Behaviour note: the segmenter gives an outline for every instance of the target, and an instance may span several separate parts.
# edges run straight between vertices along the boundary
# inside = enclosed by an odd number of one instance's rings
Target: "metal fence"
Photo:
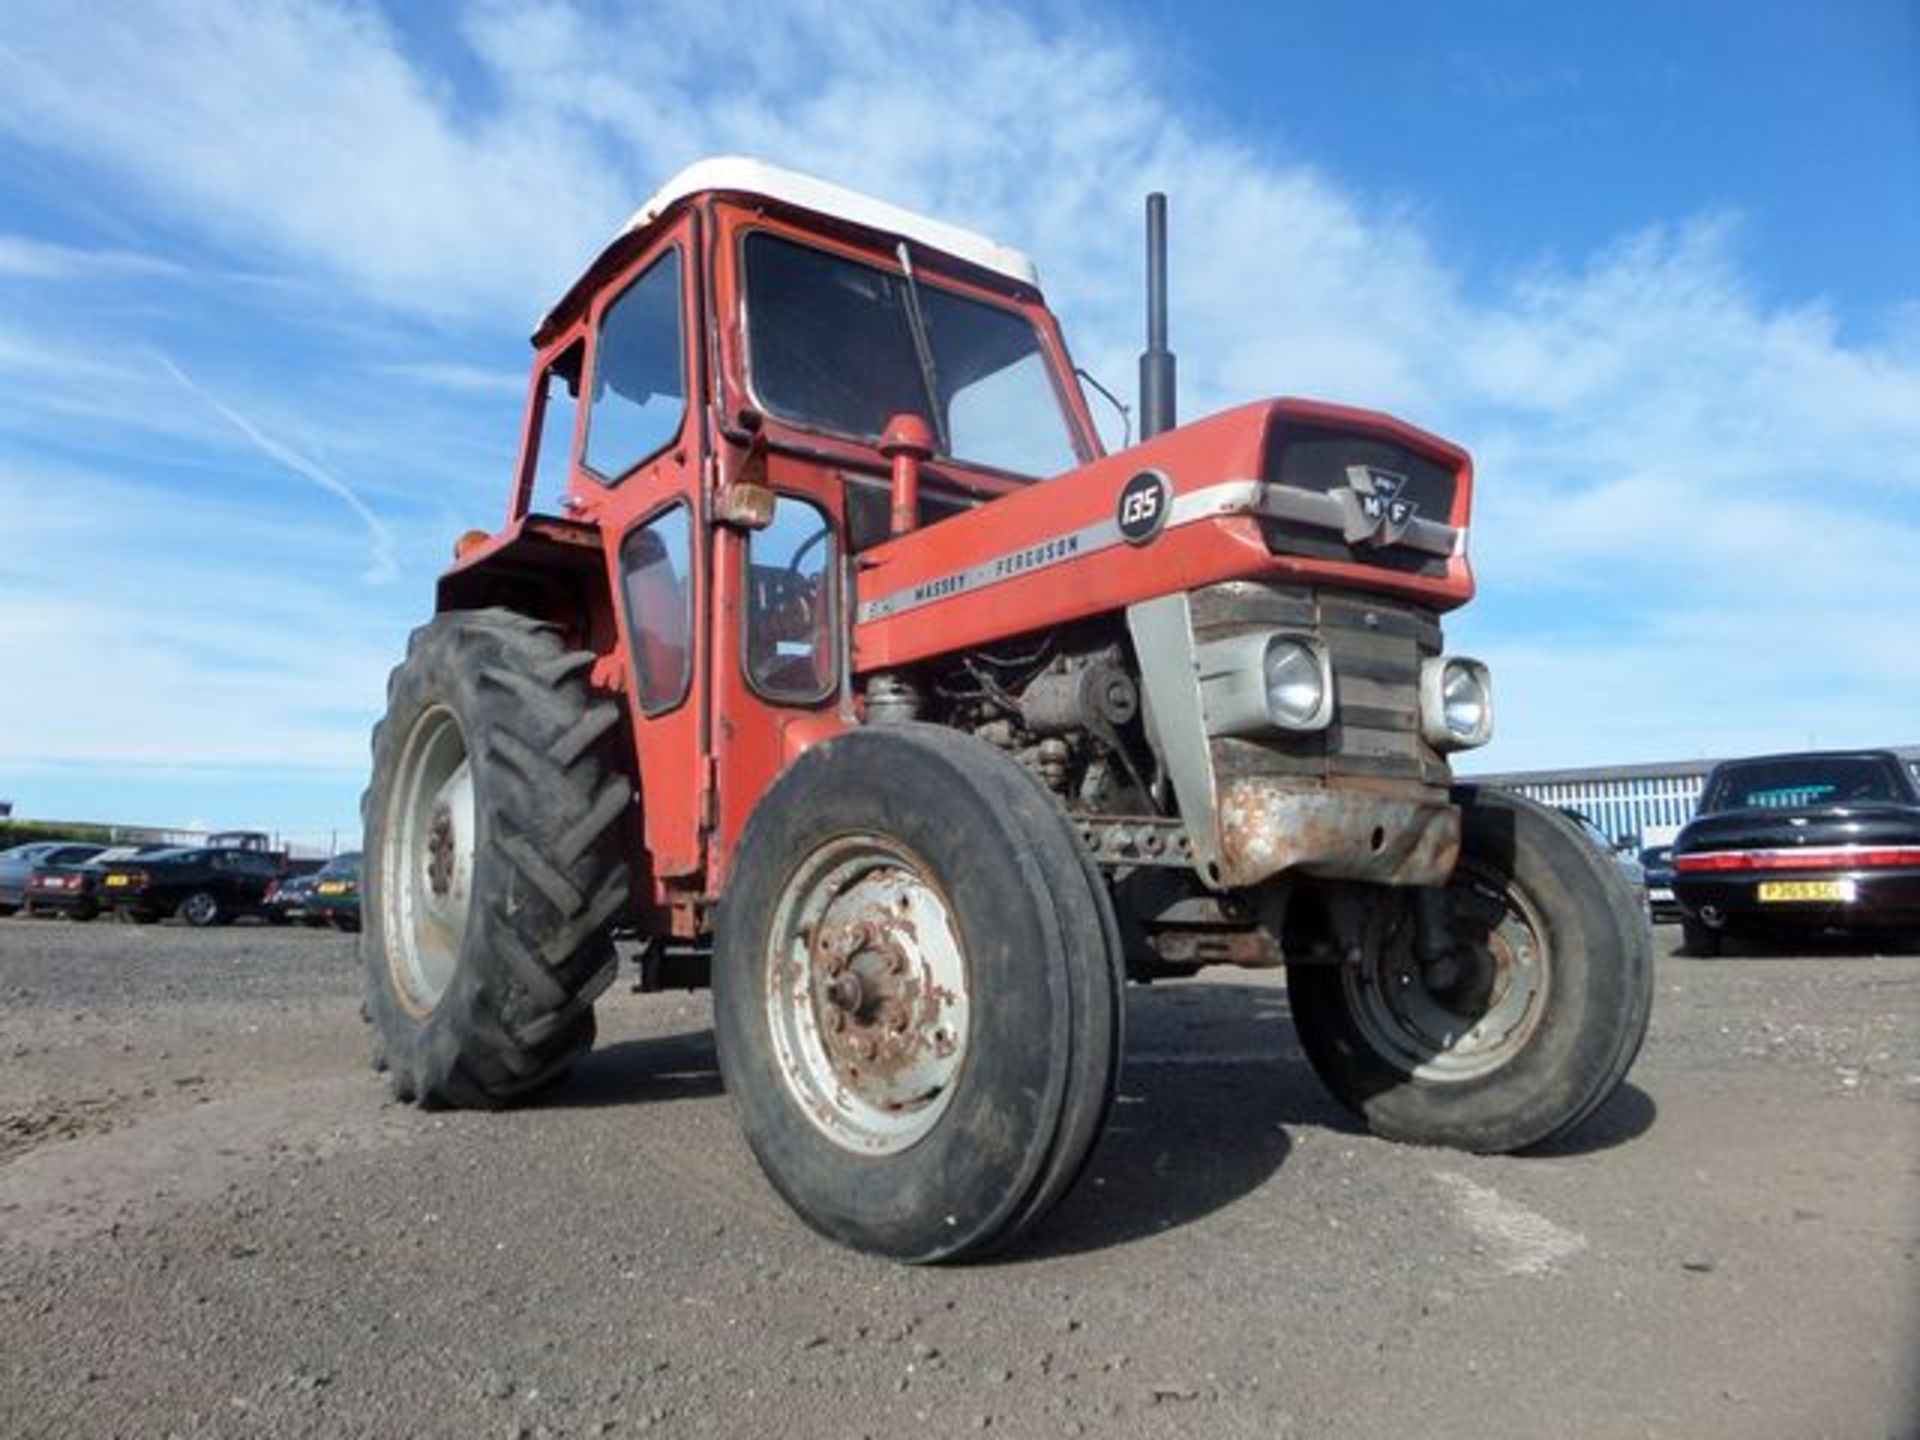
[[[1691,772],[1596,779],[1502,777],[1495,783],[1546,804],[1581,811],[1617,844],[1629,841],[1652,843],[1647,837],[1669,835],[1691,818],[1704,786],[1706,767]]]

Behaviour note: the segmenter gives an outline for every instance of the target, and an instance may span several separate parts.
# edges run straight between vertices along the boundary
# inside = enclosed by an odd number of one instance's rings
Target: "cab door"
[[[643,831],[656,904],[672,877],[698,877],[704,868],[702,825],[708,767],[704,700],[710,663],[702,638],[710,562],[700,464],[699,406],[694,402],[698,328],[691,291],[694,268],[691,217],[663,233],[590,308],[587,378],[579,422],[572,508],[579,518],[597,520],[605,537],[627,673]]]

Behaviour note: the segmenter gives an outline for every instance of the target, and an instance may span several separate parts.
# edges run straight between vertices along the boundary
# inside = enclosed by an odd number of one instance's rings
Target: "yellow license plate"
[[[1852,882],[1844,880],[1820,880],[1816,881],[1764,881],[1758,885],[1758,899],[1762,902],[1849,902],[1855,897]]]
[[[317,885],[317,893],[324,895],[338,895],[346,892],[347,887],[344,882],[328,882]]]
[[[107,887],[123,887],[129,884],[129,877],[123,874],[116,873],[107,875],[104,882]]]

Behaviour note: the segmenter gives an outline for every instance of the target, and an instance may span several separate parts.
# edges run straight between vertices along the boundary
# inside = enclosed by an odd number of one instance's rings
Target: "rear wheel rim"
[[[472,769],[464,733],[450,709],[433,705],[419,716],[407,738],[396,770],[395,797],[380,851],[384,935],[389,966],[401,1004],[418,1019],[429,1015],[446,993],[456,972],[470,914],[473,886],[475,805]]]
[[[788,1093],[821,1134],[845,1150],[868,1156],[898,1155],[931,1134],[948,1107],[967,1056],[970,1022],[969,969],[949,903],[917,856],[878,836],[858,835],[836,839],[812,853],[790,877],[775,908],[764,1005],[775,1059]]]
[[[1423,967],[1415,953],[1410,912],[1390,936],[1359,964],[1341,966],[1347,1007],[1361,1036],[1380,1057],[1417,1080],[1453,1085],[1477,1080],[1511,1064],[1531,1043],[1548,1005],[1553,965],[1548,933],[1537,909],[1516,882],[1464,863],[1447,889],[1455,942],[1450,964],[1433,971]]]
[[[187,899],[183,908],[186,920],[195,925],[207,925],[217,916],[218,908],[217,902],[213,896],[204,892],[196,892]]]

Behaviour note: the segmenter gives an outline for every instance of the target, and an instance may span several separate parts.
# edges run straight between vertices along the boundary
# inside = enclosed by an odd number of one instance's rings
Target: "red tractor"
[[[1103,1127],[1121,1066],[1125,984],[1225,964],[1284,967],[1293,1022],[1323,1081],[1380,1136],[1491,1153],[1530,1147],[1575,1127],[1619,1086],[1643,1038],[1652,994],[1648,928],[1618,868],[1558,815],[1511,795],[1451,785],[1448,755],[1490,738],[1488,671],[1442,650],[1440,615],[1470,598],[1468,455],[1382,413],[1288,400],[1260,402],[1174,429],[1172,356],[1165,351],[1164,204],[1149,200],[1149,319],[1140,444],[1106,455],[1062,337],[1026,257],[969,232],[755,161],[695,164],[648,202],[539,325],[517,474],[503,528],[467,534],[390,686],[364,806],[367,1004],[396,1093],[423,1104],[499,1105],[554,1082],[593,1044],[595,1000],[616,977],[615,934],[638,936],[648,984],[712,986],[720,1066],[752,1150],[774,1186],[810,1225],[845,1244],[915,1262],[976,1255],[1027,1232],[1075,1183]]]

